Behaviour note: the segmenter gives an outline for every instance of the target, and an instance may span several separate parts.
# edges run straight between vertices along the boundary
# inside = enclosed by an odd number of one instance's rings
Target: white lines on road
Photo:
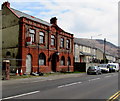
[[[105,76],[105,78],[110,77],[112,76],[110,74],[109,76]]]
[[[50,80],[54,80],[52,79],[47,79]]]
[[[34,83],[43,81],[47,81],[43,79],[43,80],[32,81],[24,82],[19,82],[22,83]]]
[[[57,88],[67,87],[70,86],[82,83],[83,82],[75,82],[73,83],[72,83],[64,85],[58,86]]]
[[[18,95],[5,98],[1,99],[4,100],[15,98],[28,95],[34,94],[39,92],[41,91],[33,91],[35,92],[31,92],[23,94]]]
[[[113,76],[118,76],[118,74],[113,74]]]
[[[33,81],[23,82],[20,83],[35,83],[43,81],[48,81],[46,80],[50,81],[54,79],[44,79],[42,80]]]
[[[93,79],[87,81],[92,81],[99,80],[101,78],[97,78]]]

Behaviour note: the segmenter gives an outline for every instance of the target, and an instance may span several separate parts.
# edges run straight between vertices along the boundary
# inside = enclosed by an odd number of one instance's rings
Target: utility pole
[[[104,49],[103,58],[105,64],[106,62],[106,38],[104,38]]]

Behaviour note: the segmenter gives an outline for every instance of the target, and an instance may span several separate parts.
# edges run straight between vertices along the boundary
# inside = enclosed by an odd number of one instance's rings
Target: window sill
[[[53,45],[51,45],[51,47],[56,47]]]
[[[45,46],[45,43],[39,43],[39,45],[44,46]]]
[[[70,50],[70,48],[66,48],[66,50]]]
[[[66,49],[64,47],[60,47],[60,49]]]

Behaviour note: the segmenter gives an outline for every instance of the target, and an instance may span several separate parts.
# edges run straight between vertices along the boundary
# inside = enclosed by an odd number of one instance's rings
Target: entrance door
[[[58,56],[54,53],[52,56],[51,64],[52,66],[52,71],[55,72],[56,72],[56,69]]]
[[[32,63],[31,59],[31,55],[27,55],[26,58],[26,73],[29,74],[31,73],[31,67],[32,69],[31,61]]]

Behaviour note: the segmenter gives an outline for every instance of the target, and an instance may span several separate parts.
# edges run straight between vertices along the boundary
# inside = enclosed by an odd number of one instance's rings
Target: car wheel
[[[100,73],[96,72],[96,76],[97,75]]]
[[[87,75],[91,74],[87,72]]]

